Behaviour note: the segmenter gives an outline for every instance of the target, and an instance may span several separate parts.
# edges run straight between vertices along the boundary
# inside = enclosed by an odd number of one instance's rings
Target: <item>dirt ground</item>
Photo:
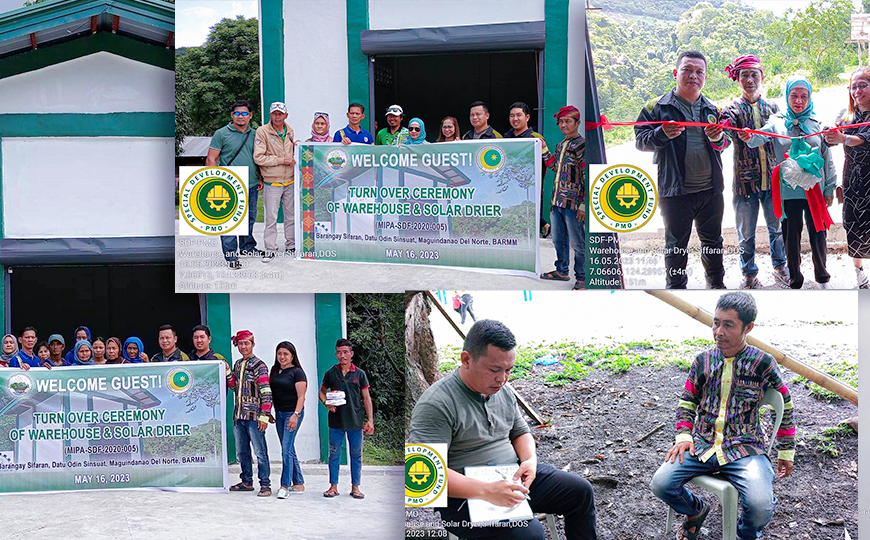
[[[610,476],[619,480],[617,485],[594,483],[599,538],[615,540],[673,538],[676,531],[664,532],[667,507],[651,493],[648,484],[674,440],[674,416],[687,371],[672,365],[661,368],[642,366],[617,375],[597,370],[587,377],[561,386],[551,386],[541,381],[546,374],[563,370],[559,364],[546,367],[538,366],[528,379],[517,380],[512,383],[519,393],[529,399],[536,410],[551,421],[547,428],[532,429],[538,444],[539,460],[590,478]],[[833,440],[839,454],[835,459],[816,450],[819,441],[812,438],[849,417],[857,416],[857,407],[843,400],[827,403],[814,398],[803,384],[788,382],[795,405],[798,432],[798,444],[793,475],[775,482],[774,491],[779,501],[773,520],[765,529],[763,538],[831,540],[843,540],[845,526],[853,539],[857,539],[857,480],[858,440],[855,434]],[[702,529],[702,538],[721,538],[721,509],[715,496],[693,487],[713,507]],[[791,352],[799,356],[831,357],[829,351]],[[640,443],[634,442],[660,424],[665,426]],[[781,368],[785,381],[792,381],[794,373]],[[817,519],[825,523],[839,521],[840,525],[820,525],[813,522]]]

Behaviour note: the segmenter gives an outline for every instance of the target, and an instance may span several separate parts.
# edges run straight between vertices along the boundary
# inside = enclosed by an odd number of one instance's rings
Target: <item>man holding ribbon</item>
[[[640,124],[635,126],[636,146],[639,150],[655,152],[654,162],[658,164],[658,197],[666,234],[665,258],[667,289],[687,288],[688,245],[693,222],[702,245],[701,256],[708,288],[724,288],[723,241],[721,230],[724,207],[721,150],[725,147],[723,129],[715,125],[703,126],[688,126],[684,123],[705,124],[717,124],[720,110],[701,93],[707,77],[707,64],[705,56],[697,51],[684,51],[678,56],[677,67],[673,72],[676,82],[676,88],[648,102],[641,111],[637,120]]]
[[[822,132],[826,130],[813,114],[812,87],[807,77],[796,75],[788,79],[786,85],[787,110],[773,115],[759,131],[773,134],[767,136],[740,131],[738,137],[752,148],[759,148],[773,138],[777,165],[773,171],[772,180],[773,207],[777,218],[782,220],[788,269],[791,278],[789,284],[792,289],[801,289],[805,280],[800,271],[801,254],[800,247],[803,226],[802,219],[806,221],[816,280],[823,289],[830,289],[830,275],[826,269],[826,230],[834,223],[827,209],[832,204],[836,181],[836,171],[832,161],[829,148],[822,138]]]
[[[755,262],[756,241],[755,234],[760,206],[763,212],[768,231],[770,250],[775,278],[785,284],[789,284],[789,275],[786,266],[786,257],[780,224],[774,212],[771,185],[771,175],[776,164],[773,143],[769,141],[756,148],[750,147],[738,137],[732,137],[731,131],[726,131],[726,144],[734,142],[734,160],[733,200],[740,251],[740,264],[743,277],[741,288],[753,289],[762,287],[757,277],[758,267]],[[774,113],[780,112],[778,105],[761,97],[761,87],[764,80],[764,73],[759,59],[753,55],[742,55],[724,69],[731,80],[740,82],[742,96],[721,110],[719,123],[739,128],[760,129]]]

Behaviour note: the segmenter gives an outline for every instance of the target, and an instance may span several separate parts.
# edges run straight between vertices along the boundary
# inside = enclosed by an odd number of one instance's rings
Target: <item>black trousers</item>
[[[724,288],[723,243],[721,229],[724,211],[724,198],[722,193],[716,193],[711,189],[702,192],[672,197],[662,197],[659,203],[665,227],[666,242],[665,251],[666,281],[668,289],[683,289],[687,287],[688,277],[686,270],[688,259],[687,249],[693,222],[701,243],[701,260],[705,270],[707,287]]]
[[[549,513],[563,515],[565,519],[565,532],[567,540],[596,540],[596,518],[592,485],[580,476],[562,471],[545,464],[538,464],[536,477],[530,487],[530,506],[535,513]],[[511,527],[446,527],[448,531],[461,538],[470,539],[545,540],[544,526],[536,519],[529,521],[514,522]],[[448,508],[439,509],[442,519],[448,522],[469,522],[469,514],[465,499],[448,498]]]
[[[800,289],[804,282],[804,277],[800,271],[801,256],[800,247],[804,219],[806,223],[814,268],[816,281],[821,284],[830,281],[830,275],[826,269],[826,230],[816,232],[813,220],[807,200],[803,199],[789,199],[783,201],[785,216],[782,222],[783,234],[785,238],[785,244],[787,263],[791,279],[790,285],[791,289]]]

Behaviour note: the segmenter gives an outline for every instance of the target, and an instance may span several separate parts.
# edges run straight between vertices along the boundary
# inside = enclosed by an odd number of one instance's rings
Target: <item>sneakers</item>
[[[863,266],[858,268],[855,268],[857,280],[858,288],[861,289],[870,289],[870,280],[863,270]]]
[[[262,262],[267,263],[271,262],[276,256],[276,253],[273,251],[265,251],[263,254],[262,258]]]
[[[239,260],[236,259],[234,260],[227,261],[227,262],[229,269],[234,270],[241,270],[242,266]]]
[[[282,486],[283,487],[280,487],[277,493],[277,498],[280,499],[286,499],[289,495],[290,491],[286,488]]]

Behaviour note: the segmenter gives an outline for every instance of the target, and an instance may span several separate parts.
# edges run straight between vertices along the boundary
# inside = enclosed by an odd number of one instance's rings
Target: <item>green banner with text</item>
[[[229,482],[226,464],[225,389],[224,363],[217,361],[67,367],[50,369],[36,368],[25,371],[15,368],[0,369],[0,493],[128,488],[144,488],[195,491],[226,491]]]
[[[540,210],[541,162],[541,142],[536,139],[491,139],[486,140],[410,145],[395,147],[356,144],[302,143],[297,146],[297,202],[297,256],[306,259],[378,263],[416,264],[477,269],[494,272],[537,277],[540,270],[538,251],[538,218]]]

